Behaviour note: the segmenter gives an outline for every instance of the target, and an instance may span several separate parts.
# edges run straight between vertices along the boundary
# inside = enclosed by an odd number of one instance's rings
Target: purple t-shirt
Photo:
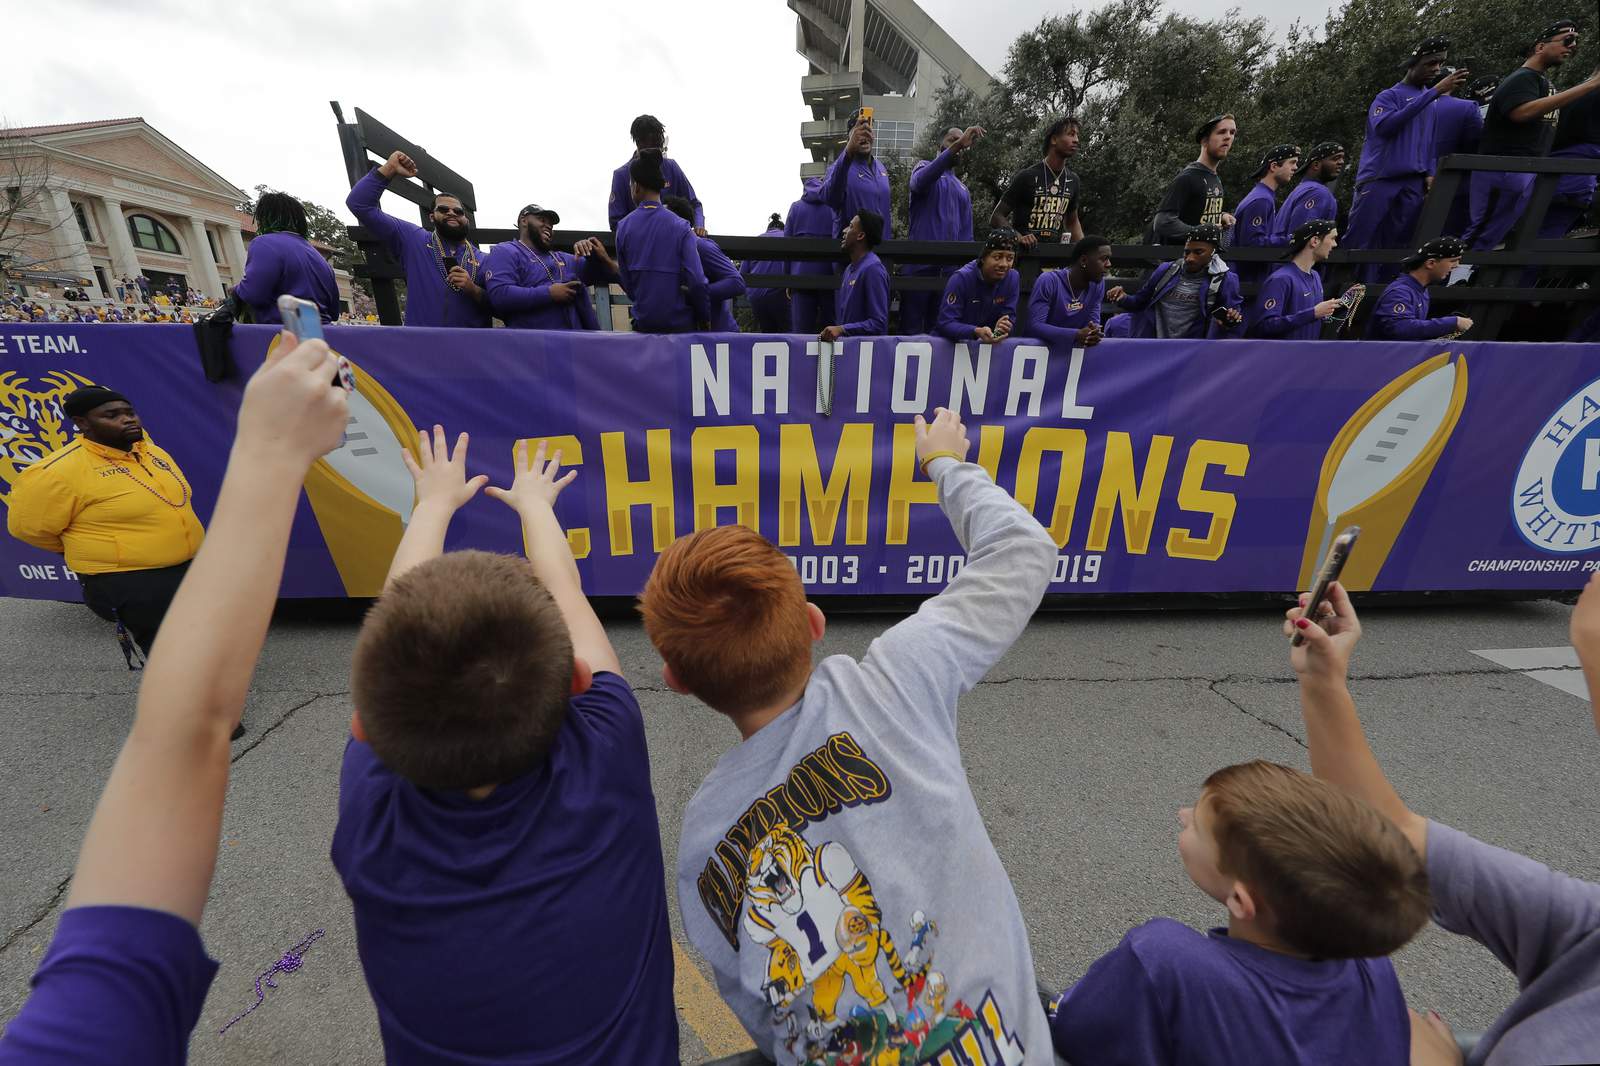
[[[1468,1066],[1510,1066],[1514,1064],[1595,1062],[1600,1059],[1600,886],[1563,875],[1531,859],[1487,844],[1432,820],[1427,830],[1427,864],[1437,923],[1444,929],[1471,937],[1492,951],[1517,979],[1519,995],[1485,1033],[1467,1060]]]
[[[196,927],[174,914],[151,909],[122,906],[85,906],[64,910],[49,948],[33,978],[31,996],[0,1038],[0,1065],[15,1066],[70,1063],[166,1066],[186,1061],[190,1036],[219,965],[207,956]]]
[[[476,802],[462,793],[420,789],[384,768],[368,745],[351,738],[345,753],[332,859],[353,902],[359,953],[378,1015],[388,1066],[422,1063],[617,1064],[676,1064],[679,1053],[663,864],[641,712],[624,678],[602,672],[587,693],[573,698],[555,743],[543,763]]]
[[[1205,936],[1172,919],[1157,918],[1129,931],[1118,947],[1094,963],[1084,977],[1064,992],[1050,1014],[1055,1050],[1077,1066],[1234,1066],[1246,1063],[1359,1063],[1363,1066],[1407,1066],[1410,1053],[1410,1018],[1392,965],[1388,958],[1312,961],[1272,952],[1214,929]]]

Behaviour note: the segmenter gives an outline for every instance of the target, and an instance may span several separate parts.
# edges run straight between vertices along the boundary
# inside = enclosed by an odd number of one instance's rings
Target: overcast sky
[[[794,51],[795,17],[782,0],[701,0],[676,6],[632,0],[459,0],[455,2],[316,0],[195,4],[188,0],[19,0],[6,6],[8,36],[49,46],[10,49],[0,81],[0,122],[20,126],[137,115],[246,191],[263,182],[343,211],[347,186],[328,100],[366,110],[475,183],[481,225],[512,226],[516,209],[532,200],[560,211],[565,228],[604,228],[610,172],[632,154],[627,127],[639,112],[655,113],[667,126],[671,146],[704,203],[711,232],[759,233],[769,212],[784,211],[798,193],[799,122],[807,116],[797,86],[806,64]],[[997,72],[1014,37],[1062,5],[1040,0],[920,0],[924,9],[991,72]],[[1234,5],[1282,29],[1298,16],[1320,25],[1326,0],[1169,0],[1170,9],[1211,17]],[[385,209],[404,214],[410,205],[388,196]]]

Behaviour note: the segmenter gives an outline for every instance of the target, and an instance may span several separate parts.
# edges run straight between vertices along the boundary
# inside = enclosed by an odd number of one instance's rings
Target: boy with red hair
[[[825,622],[784,554],[743,526],[707,529],[682,537],[662,554],[640,600],[646,630],[665,661],[665,681],[732,719],[743,741],[722,757],[687,806],[679,852],[678,886],[685,932],[714,969],[719,989],[762,1051],[784,1064],[907,1059],[930,1061],[946,1046],[964,1062],[1013,1065],[1051,1061],[1049,1030],[1036,991],[1031,953],[1017,901],[966,781],[956,727],[956,699],[979,681],[1025,627],[1051,578],[1057,549],[1046,531],[978,466],[965,461],[969,443],[958,416],[940,408],[931,426],[916,418],[917,454],[967,554],[967,565],[943,592],[875,640],[862,660],[832,655],[813,670],[810,645],[823,637]]]

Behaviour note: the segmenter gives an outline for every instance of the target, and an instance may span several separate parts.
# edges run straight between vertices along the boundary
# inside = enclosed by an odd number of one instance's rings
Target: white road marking
[[[1588,700],[1588,692],[1584,677],[1580,669],[1576,653],[1569,645],[1561,647],[1477,650],[1472,653],[1507,669],[1522,672],[1525,676],[1582,699]]]

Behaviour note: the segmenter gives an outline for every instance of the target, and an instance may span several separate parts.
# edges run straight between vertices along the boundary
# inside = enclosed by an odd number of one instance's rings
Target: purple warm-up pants
[[[1403,177],[1369,180],[1356,187],[1345,231],[1340,234],[1339,244],[1352,249],[1395,249],[1412,250],[1416,225],[1426,194],[1425,178],[1421,174]],[[1369,284],[1386,281],[1398,274],[1398,264],[1369,264],[1361,269],[1362,280]]]
[[[1531,196],[1535,175],[1528,173],[1477,171],[1471,177],[1471,223],[1463,238],[1472,250],[1492,249],[1502,241],[1520,218]]]

